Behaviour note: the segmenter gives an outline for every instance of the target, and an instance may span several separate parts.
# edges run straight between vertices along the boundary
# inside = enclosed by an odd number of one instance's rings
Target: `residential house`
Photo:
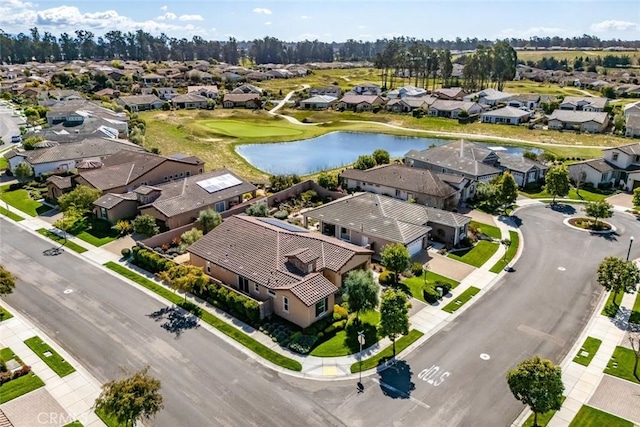
[[[521,94],[519,95],[515,95],[511,97],[507,100],[507,106],[517,108],[524,108],[529,111],[533,111],[539,108],[541,103],[547,102],[549,96],[542,96],[538,94]]]
[[[387,97],[391,99],[403,98],[410,97],[423,97],[427,96],[427,91],[424,89],[408,85],[387,92]]]
[[[204,162],[196,156],[186,156],[166,157],[146,152],[132,152],[128,150],[121,150],[115,154],[105,157],[98,166],[90,169],[78,168],[78,175],[73,179],[77,184],[89,186],[100,190],[104,193],[110,192],[119,194],[129,192],[142,185],[155,185],[203,173]]]
[[[160,109],[164,106],[164,102],[155,95],[135,95],[119,97],[116,102],[120,105],[132,112]]]
[[[285,222],[270,218],[258,218],[241,215],[231,217],[188,248],[191,264],[203,268],[206,274],[228,286],[268,306],[265,314],[274,314],[304,328],[325,317],[331,316],[336,299],[336,295],[342,287],[344,278],[350,271],[370,268],[371,251],[333,238],[321,235]]]
[[[635,143],[627,145],[603,149],[603,155],[601,158],[575,163],[568,166],[573,180],[580,176],[582,183],[590,183],[596,187],[605,185],[617,187],[630,191],[640,186],[640,144]]]
[[[187,93],[189,94],[178,95],[174,97],[171,101],[173,108],[178,109],[206,109],[208,105],[209,98],[203,96],[196,93]]]
[[[439,240],[454,245],[466,236],[467,226],[471,218],[451,212],[418,204],[413,204],[383,195],[368,193],[356,193],[302,213],[307,224],[310,219],[320,222],[318,226],[322,234],[336,238],[371,249],[375,258],[379,258],[381,250],[388,244],[401,244],[406,247],[412,257],[417,255],[431,244],[429,234],[433,229],[442,230],[437,232]]]
[[[215,99],[218,97],[219,91],[218,87],[215,85],[206,85],[202,86],[188,86],[187,93],[195,93],[202,96],[206,97],[210,99]]]
[[[73,189],[73,186],[71,176],[61,176],[53,175],[46,179],[47,193],[47,200],[53,203],[55,203],[59,197],[65,194]]]
[[[508,93],[502,92],[492,88],[488,88],[478,92],[472,93],[464,96],[462,101],[469,102],[477,102],[477,103],[491,106],[495,106],[499,103],[506,103],[513,95]]]
[[[300,101],[300,109],[319,110],[324,110],[329,108],[336,104],[337,98],[332,96],[326,95],[316,95],[304,100]]]
[[[640,113],[636,114],[631,114],[627,116],[625,122],[625,135],[628,137],[640,137]]]
[[[529,112],[511,106],[508,106],[481,113],[480,115],[482,123],[517,125],[528,121],[531,115]]]
[[[568,96],[558,105],[560,110],[582,111],[589,112],[603,112],[609,103],[609,99],[602,97],[588,97]]]
[[[575,111],[567,110],[555,110],[548,118],[548,125],[549,129],[562,130],[572,130],[595,133],[600,133],[605,131],[609,124],[609,114],[604,112]]]
[[[250,81],[259,82],[267,80],[270,80],[274,78],[273,75],[267,73],[256,71],[255,72],[251,72],[245,75],[246,80]]]
[[[612,185],[620,175],[613,164],[609,163],[603,158],[598,158],[569,164],[568,166],[570,177],[573,182],[579,182],[583,185],[589,183],[595,187],[605,184],[608,185]]]
[[[352,92],[358,95],[366,95],[368,96],[373,95],[377,96],[381,95],[381,87],[375,83],[365,82],[367,83],[362,83],[355,86],[352,90]]]
[[[141,213],[150,215],[156,218],[161,225],[171,229],[191,223],[197,219],[200,211],[209,208],[221,213],[242,202],[245,195],[249,195],[254,199],[257,187],[226,169],[218,169],[201,175],[191,176],[154,186],[159,190],[159,195],[153,202],[139,207]]]
[[[423,97],[412,97],[398,98],[390,100],[386,105],[386,109],[393,112],[398,113],[408,113],[412,112],[417,109],[421,109],[426,112],[431,104],[436,101],[436,98],[429,96]]]
[[[128,133],[128,125],[129,117],[125,112],[117,113],[101,106],[96,103],[86,101],[76,101],[58,102],[49,106],[46,115],[48,127],[52,127],[57,124],[62,123],[68,127],[79,125],[89,118],[93,117],[100,118],[106,121],[109,127],[117,129],[119,133],[126,136]]]
[[[142,95],[157,95],[160,99],[165,101],[169,101],[179,94],[176,88],[170,87],[154,87],[152,88],[141,88],[140,91]]]
[[[452,209],[458,205],[460,195],[458,190],[441,180],[437,173],[426,169],[420,169],[398,164],[379,165],[368,170],[346,169],[340,173],[342,187],[350,190],[363,191],[391,196],[403,200],[412,200],[417,203],[441,209]]]
[[[236,88],[231,91],[231,94],[253,94],[262,95],[263,92],[261,88],[258,87],[251,84],[246,83]]]
[[[459,113],[464,110],[468,112],[470,116],[478,116],[483,110],[482,106],[479,103],[462,101],[438,99],[431,104],[428,109],[428,115],[435,117],[458,118]]]
[[[142,80],[143,85],[148,86],[155,84],[161,84],[165,82],[166,81],[166,77],[158,74],[148,73],[150,74],[143,74],[140,78],[141,82]]]
[[[131,192],[122,194],[110,193],[105,194],[92,203],[93,208],[92,211],[96,218],[104,220],[115,224],[117,221],[125,219],[132,219],[137,215],[139,202],[136,192]]]
[[[110,88],[105,88],[103,89],[98,91],[93,94],[100,97],[106,97],[110,99],[113,99],[119,96],[120,93],[119,90],[114,89]]]
[[[340,87],[338,86],[331,86],[327,87],[314,87],[310,89],[309,88],[309,93],[311,96],[320,95],[325,95],[332,96],[338,98],[341,96],[342,92]]]
[[[443,100],[462,100],[466,93],[462,88],[458,87],[451,88],[440,88],[433,91],[432,95],[437,98]]]
[[[213,79],[213,75],[205,71],[195,70],[195,69],[187,72],[187,79],[193,82],[211,82]]]
[[[640,115],[640,101],[634,103],[628,104],[624,107],[624,112],[625,118],[627,118],[632,115]]]
[[[336,103],[335,108],[339,110],[348,110],[360,112],[363,111],[371,111],[374,107],[383,106],[384,100],[381,96],[375,95],[362,95],[351,93],[347,93]]]
[[[45,141],[53,141],[61,143],[68,142],[78,142],[85,139],[95,137],[103,137],[115,139],[128,136],[125,134],[128,127],[127,122],[113,121],[99,117],[87,116],[80,122],[72,121],[59,123],[51,126],[40,129],[36,129],[25,134],[25,138],[33,136],[44,138]]]
[[[79,162],[88,159],[102,160],[106,157],[122,150],[137,151],[145,151],[142,147],[125,140],[105,138],[89,138],[79,142],[54,143],[47,147],[31,150],[13,149],[3,155],[9,162],[9,167],[12,171],[19,163],[26,162],[33,168],[36,177],[49,172],[68,171],[76,168]]]
[[[256,109],[261,107],[260,95],[253,93],[229,93],[224,95],[223,100],[223,108],[239,108]]]

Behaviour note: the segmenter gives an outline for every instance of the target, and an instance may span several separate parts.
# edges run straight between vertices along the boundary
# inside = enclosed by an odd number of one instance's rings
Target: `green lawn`
[[[107,427],[126,427],[125,425],[118,422],[118,421],[101,410],[94,411],[98,417]]]
[[[214,132],[228,136],[237,137],[261,138],[265,137],[282,136],[295,136],[304,134],[302,130],[292,128],[288,126],[266,125],[261,125],[247,121],[225,120],[201,120],[198,124]]]
[[[602,341],[598,339],[590,337],[587,337],[583,345],[573,360],[575,362],[584,366],[588,366],[595,355],[600,346]],[[589,354],[586,356],[582,356],[581,353],[585,351]]]
[[[640,323],[640,292],[637,292],[634,304],[632,311],[630,315],[629,322],[634,323]]]
[[[8,163],[7,159],[3,156],[0,156],[0,170],[3,170],[7,168],[8,167]]]
[[[10,211],[3,207],[0,207],[0,214],[1,214],[17,222],[24,220],[25,219],[21,216]]]
[[[43,228],[36,230],[36,232],[60,244],[64,243],[65,239],[50,231]],[[78,253],[83,253],[87,251],[87,249],[71,241],[67,240],[66,244],[63,247],[68,248]]]
[[[511,240],[511,244],[506,252],[506,256],[496,263],[490,270],[490,271],[494,273],[498,273],[504,269],[514,258],[517,252],[519,244],[519,235],[517,232],[509,230],[509,239]]]
[[[426,273],[426,281],[429,283],[433,283],[437,281],[445,282],[451,284],[452,288],[453,289],[459,285],[459,282],[449,278],[427,270],[421,277],[417,277],[407,278],[403,280],[401,284],[406,286],[413,297],[421,301],[426,302],[424,299],[423,290],[425,280],[423,279]]]
[[[605,373],[625,379],[632,382],[639,383],[640,385],[640,380],[634,376],[633,368],[634,370],[635,356],[633,350],[621,346],[617,346],[612,357],[604,371]],[[638,375],[640,378],[640,368],[638,368]]]
[[[118,232],[112,229],[112,224],[107,221],[91,217],[84,220],[85,227],[78,230],[71,230],[71,233],[80,239],[94,246],[98,247],[111,242],[118,238]]]
[[[68,375],[76,371],[68,362],[67,362],[52,348],[41,340],[37,335],[24,341],[25,344],[35,353],[55,372],[61,377]],[[44,352],[50,352],[51,356],[46,356]]]
[[[471,249],[448,254],[448,257],[468,264],[478,268],[480,267],[492,257],[494,253],[498,250],[499,244],[497,243],[481,240]]]
[[[294,360],[284,356],[272,350],[230,325],[204,310],[200,310],[194,313],[204,321],[251,350],[260,356],[279,366],[295,371],[301,371],[302,367],[300,363]],[[161,296],[175,304],[182,304],[185,299],[166,288],[114,262],[106,262],[105,266],[115,272],[137,283]]]
[[[13,317],[13,316],[9,311],[4,308],[0,306],[0,321],[8,320],[9,319]]]
[[[0,190],[0,199],[12,206],[33,217],[37,216],[50,210],[50,207],[31,199],[28,192],[22,189],[12,191],[8,191],[8,186],[3,186]]]
[[[482,233],[499,240],[502,238],[500,229],[496,226],[478,222],[476,221],[471,221],[468,227],[477,227]]]
[[[379,353],[367,359],[362,360],[362,363],[358,362],[352,364],[350,369],[351,373],[358,373],[360,370],[365,371],[374,368],[392,358],[393,354],[393,347],[391,344]],[[396,354],[399,353],[423,336],[423,333],[418,330],[412,329],[407,336],[403,336],[396,340]]]
[[[363,349],[375,344],[380,338],[377,333],[377,326],[380,321],[380,312],[373,310],[360,315],[360,325],[355,326],[352,322],[343,330],[339,332],[332,338],[318,345],[310,354],[311,356],[324,357],[334,357],[345,356],[359,352],[359,344],[357,340],[357,332],[364,329],[365,335],[365,343]]]
[[[594,190],[580,189],[579,195],[575,188],[571,188],[566,198],[556,198],[556,201],[562,201],[567,199],[581,201],[596,201],[603,200],[608,197],[612,195],[611,193],[606,194],[602,194]],[[520,190],[519,193],[523,196],[536,199],[543,198],[547,198],[552,199],[553,197],[543,189],[538,190],[540,191],[530,192]]]
[[[631,427],[635,426],[632,422],[622,419],[616,416],[602,411],[586,405],[583,405],[570,424],[569,427]]]
[[[471,286],[451,302],[441,309],[447,312],[452,313],[457,310],[461,307],[481,290],[475,287]]]
[[[44,386],[44,382],[33,373],[29,373],[29,374],[10,381],[1,385],[0,386],[0,405],[36,389]],[[19,357],[15,356],[12,350],[8,347],[0,350],[0,358],[5,361],[16,359],[20,364],[22,362]]]
[[[545,413],[538,414],[537,421],[537,427],[546,427],[553,416],[557,411],[552,410]],[[534,427],[534,414],[531,414],[522,426],[523,427]],[[563,403],[566,398],[563,395],[561,399]]]
[[[83,425],[82,423],[78,421],[73,421],[75,422],[72,422],[63,426],[64,427],[83,427]]]
[[[614,302],[614,293],[610,291],[607,301],[603,310],[601,314],[610,317],[615,317],[618,310],[623,299],[624,293],[619,293]]]

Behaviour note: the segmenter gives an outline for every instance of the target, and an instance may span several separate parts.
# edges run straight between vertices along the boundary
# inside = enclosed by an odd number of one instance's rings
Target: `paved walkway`
[[[16,427],[21,426],[29,427],[34,425],[53,426],[63,425],[75,420],[81,421],[84,426],[105,426],[93,412],[93,405],[101,390],[101,385],[93,376],[50,338],[9,306],[6,302],[2,300],[2,306],[12,313],[14,317],[4,321],[0,322],[0,335],[1,339],[0,348],[9,347],[26,364],[31,366],[32,370],[45,384],[44,388],[39,389],[38,393],[29,393],[4,404],[0,408]],[[24,344],[24,340],[37,335],[48,344],[70,364],[77,370],[73,373],[61,378],[50,368],[30,349]],[[32,422],[36,407],[47,412],[37,423]]]

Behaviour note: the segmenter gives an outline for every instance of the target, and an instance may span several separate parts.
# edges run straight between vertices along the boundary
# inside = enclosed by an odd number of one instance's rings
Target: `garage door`
[[[407,245],[407,248],[411,256],[413,256],[420,252],[423,248],[423,237],[412,242]]]

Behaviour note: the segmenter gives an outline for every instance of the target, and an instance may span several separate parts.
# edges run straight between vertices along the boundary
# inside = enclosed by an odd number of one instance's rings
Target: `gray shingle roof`
[[[604,149],[603,151],[617,150],[621,151],[626,154],[631,156],[640,155],[640,143],[633,143],[631,144],[609,148]]]
[[[608,103],[608,99],[603,97],[590,97],[570,96],[566,96],[563,100],[561,104],[567,104],[578,105],[578,103],[585,102],[588,106],[596,108],[603,109]]]
[[[475,177],[479,177],[488,175],[499,174],[500,170],[483,162],[488,156],[493,155],[493,151],[487,148],[471,142],[463,141],[456,141],[440,146],[430,148],[422,151],[412,150],[405,154],[406,158],[417,160],[435,166],[443,167],[453,171]]]
[[[47,180],[47,182],[50,182],[60,189],[64,189],[71,188],[72,186],[71,177],[69,176],[64,177],[55,175],[51,175]]]
[[[576,169],[583,165],[588,166],[592,168],[601,173],[609,172],[616,170],[611,165],[602,158],[593,159],[580,162],[574,163],[568,166],[569,169]]]
[[[195,175],[167,183],[155,186],[161,190],[161,194],[151,205],[156,209],[167,217],[170,217],[195,210],[201,210],[212,206],[221,201],[255,191],[256,187],[227,169],[220,169],[203,174]],[[215,177],[221,176],[226,174],[230,174],[242,183],[221,190],[210,193],[196,183]]]
[[[559,109],[553,111],[551,115],[548,118],[549,121],[554,120],[558,120],[562,122],[577,123],[583,123],[591,121],[598,123],[604,123],[608,117],[608,113],[604,112],[572,111],[574,110],[557,110]]]
[[[495,110],[485,112],[480,114],[481,116],[506,117],[524,117],[529,115],[530,113],[511,106],[507,106],[505,107],[499,108]]]
[[[100,207],[104,207],[106,209],[110,209],[127,200],[136,200],[135,194],[131,193],[123,194],[119,194],[109,193],[102,196],[96,200],[93,204]]]
[[[367,170],[347,169],[341,173],[341,177],[351,179],[387,186],[404,190],[411,192],[430,195],[441,198],[445,198],[455,194],[456,190],[441,180],[436,174],[429,170],[414,168],[402,165],[389,164],[375,167]]]
[[[80,142],[61,143],[55,146],[27,151],[21,154],[26,155],[27,161],[32,164],[38,164],[68,160],[78,160],[90,158],[97,158],[113,154],[121,150],[138,151],[144,151],[143,148],[128,141],[105,138],[89,138]]]
[[[544,165],[536,161],[528,159],[523,156],[513,155],[499,151],[496,152],[499,158],[499,162],[500,166],[512,171],[515,171],[525,173],[533,169],[538,169],[545,170],[548,168]]]

